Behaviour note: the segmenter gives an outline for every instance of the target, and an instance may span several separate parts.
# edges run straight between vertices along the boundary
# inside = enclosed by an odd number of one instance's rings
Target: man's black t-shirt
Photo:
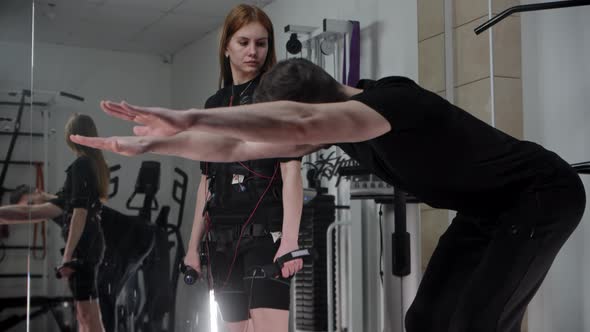
[[[549,161],[556,156],[535,143],[518,140],[494,128],[435,94],[422,88],[406,77],[388,77],[368,83],[363,92],[350,98],[365,104],[381,114],[391,124],[391,132],[365,142],[338,144],[349,155],[385,181],[414,195],[424,202],[434,207],[450,209],[473,215],[493,214],[510,204],[537,174],[547,170]]]

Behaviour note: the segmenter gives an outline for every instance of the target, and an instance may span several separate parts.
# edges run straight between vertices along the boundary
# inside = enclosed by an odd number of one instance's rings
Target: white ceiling
[[[35,21],[34,19],[35,41],[72,46],[163,55],[173,54],[192,42],[201,38],[208,32],[220,27],[228,11],[238,3],[248,3],[263,7],[273,0],[33,0],[0,0],[0,40],[24,42],[30,42],[32,27],[31,15],[34,1]]]

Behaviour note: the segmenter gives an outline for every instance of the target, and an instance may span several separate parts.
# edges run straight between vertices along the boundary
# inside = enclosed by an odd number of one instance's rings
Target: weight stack
[[[301,248],[314,248],[318,257],[312,261],[304,263],[303,269],[295,276],[295,323],[297,331],[326,331],[328,326],[327,315],[327,296],[326,233],[328,228],[335,220],[335,197],[331,195],[319,195],[304,206],[302,221],[300,227],[299,244]]]

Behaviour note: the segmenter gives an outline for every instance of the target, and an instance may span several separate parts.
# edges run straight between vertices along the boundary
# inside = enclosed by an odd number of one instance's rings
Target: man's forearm
[[[312,115],[311,105],[287,101],[277,101],[275,102],[200,110],[194,109],[187,111],[187,119],[189,130],[205,131],[251,142],[267,142],[297,144],[302,138],[305,129],[305,119]]]
[[[148,152],[157,154],[178,156],[183,158],[200,161],[220,161],[218,162],[228,161],[229,156],[231,156],[240,142],[234,138],[224,137],[210,133],[188,132],[182,132],[176,135],[168,137],[149,137],[146,143]]]
[[[0,207],[0,223],[5,224],[13,224],[32,223],[54,218],[62,214],[64,212],[59,207],[50,203],[42,203],[44,204],[26,205],[11,205]]]
[[[288,157],[301,156],[316,150],[320,147],[309,145],[278,144],[259,142],[246,142],[232,137],[228,137],[208,132],[186,131],[170,137],[146,137],[147,151],[153,153],[167,155],[172,155],[193,160],[215,162],[230,162],[260,159],[278,157]]]
[[[38,211],[34,208],[29,206],[17,205],[10,205],[8,206],[0,207],[0,224],[21,224],[39,222],[52,217],[52,215],[48,215],[46,216]]]
[[[14,222],[16,223],[19,222],[27,221],[29,217],[30,211],[30,207],[26,206],[11,205],[9,206],[0,207],[0,219],[3,223]]]

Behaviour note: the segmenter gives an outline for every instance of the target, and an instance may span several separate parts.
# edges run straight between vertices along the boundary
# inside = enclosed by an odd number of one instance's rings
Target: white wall
[[[572,163],[590,160],[590,112],[589,108],[590,102],[590,41],[588,37],[590,33],[590,6],[565,9],[558,9],[522,14],[522,48],[524,115],[524,138],[540,143],[559,154],[567,161]],[[569,331],[590,331],[590,285],[587,281],[590,277],[590,259],[588,255],[590,248],[590,214],[587,210],[581,224],[566,244],[558,256],[541,290],[531,304],[529,325],[532,332]],[[590,175],[581,175],[590,197]]]

